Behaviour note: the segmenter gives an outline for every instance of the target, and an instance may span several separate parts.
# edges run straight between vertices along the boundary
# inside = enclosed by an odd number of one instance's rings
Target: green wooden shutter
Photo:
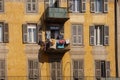
[[[95,0],[90,0],[90,4],[91,2],[90,7],[91,12],[95,12]]]
[[[90,38],[90,45],[95,45],[95,42],[94,37],[95,37],[94,34],[95,36],[94,32],[95,26],[90,26],[89,32]]]
[[[3,39],[3,42],[8,43],[9,41],[9,30],[8,23],[4,23],[3,31],[4,29],[3,33],[4,35]]]
[[[104,12],[108,12],[108,0],[104,0]]]
[[[86,0],[82,0],[81,3],[82,1],[82,6],[79,7],[82,7],[82,12],[85,12],[86,10]]]
[[[104,26],[104,45],[109,45],[109,27],[108,26]]]
[[[106,61],[106,77],[110,77],[110,61]]]
[[[72,12],[72,8],[73,4],[72,0],[68,0],[68,6],[69,12]]]
[[[96,60],[95,63],[95,76],[98,78],[102,77],[101,76],[101,61],[100,60]]]
[[[23,24],[22,26],[23,36],[22,34],[23,38],[23,43],[27,43],[27,24]]]

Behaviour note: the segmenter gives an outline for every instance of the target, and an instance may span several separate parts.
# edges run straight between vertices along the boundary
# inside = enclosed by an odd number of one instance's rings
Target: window
[[[30,23],[32,24],[23,24],[23,42],[26,43],[36,43],[40,41],[42,37],[42,34],[40,28],[41,30],[40,25],[34,24]]]
[[[0,26],[0,42],[2,42],[7,43],[8,41],[9,36],[8,33],[8,24],[6,23],[2,23],[1,21]]]
[[[33,12],[31,13],[37,12],[38,1],[36,0],[27,0],[26,3],[26,9],[28,13],[30,13]]]
[[[28,59],[28,76],[29,80],[39,80],[39,65],[38,67],[39,63],[38,65],[38,60],[34,59],[30,59],[29,61]]]
[[[84,66],[82,58],[81,60],[73,60],[73,80],[85,80],[83,79],[84,77]]]
[[[3,12],[4,10],[4,0],[0,0],[0,12]]]
[[[83,29],[82,25],[72,25],[72,39],[73,45],[77,45],[76,46],[84,44],[83,43]]]
[[[94,25],[96,26],[90,26],[90,45],[108,45],[109,43],[109,30],[108,26],[98,25]]]
[[[46,0],[45,2],[46,6],[45,4],[46,9],[48,7],[59,7],[60,3],[59,0]]]
[[[69,0],[69,11],[72,12],[85,12],[86,8],[86,0]]]
[[[100,13],[104,12],[108,12],[108,0],[91,0],[91,12]]]
[[[100,60],[96,60],[95,63],[95,75],[97,79],[98,80],[100,80],[101,77],[105,78],[106,77],[110,77],[110,62],[108,61]]]
[[[62,70],[61,63],[60,59],[51,59],[51,80],[62,80],[62,71],[61,73]]]
[[[5,80],[5,60],[0,60],[0,80]]]

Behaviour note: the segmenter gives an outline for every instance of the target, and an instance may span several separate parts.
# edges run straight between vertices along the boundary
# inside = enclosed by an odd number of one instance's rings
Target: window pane
[[[3,35],[2,26],[0,24],[0,42],[2,42]]]
[[[36,9],[36,5],[34,4],[32,6],[34,12]]]
[[[36,29],[33,29],[33,33],[34,41],[32,42],[36,42]]]
[[[31,11],[31,4],[28,4],[28,11]]]

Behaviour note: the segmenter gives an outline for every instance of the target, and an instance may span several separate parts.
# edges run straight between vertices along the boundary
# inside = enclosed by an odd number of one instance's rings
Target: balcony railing
[[[104,78],[96,79],[96,77],[87,77],[79,78],[75,78],[72,76],[60,76],[56,77],[58,76],[54,76],[54,80],[58,80],[59,77],[59,79],[60,80],[120,80],[120,78],[112,77],[108,78]],[[7,76],[3,79],[0,78],[0,80],[53,80],[52,77],[48,76],[40,76],[37,78],[30,78],[27,76]],[[61,77],[61,78],[60,79],[60,77]]]
[[[58,23],[63,23],[67,20],[69,19],[68,14],[67,8],[62,8],[61,7],[59,8],[60,7],[56,8],[51,7],[53,8],[49,7],[48,7],[45,12],[45,20],[48,22],[58,22],[56,23],[60,22]]]
[[[61,39],[62,40],[50,39],[52,40],[48,40],[44,42],[41,42],[43,43],[39,45],[41,45],[41,49],[45,51],[45,53],[51,54],[52,52],[52,54],[57,53],[59,54],[64,53],[70,50],[70,44],[69,40]]]

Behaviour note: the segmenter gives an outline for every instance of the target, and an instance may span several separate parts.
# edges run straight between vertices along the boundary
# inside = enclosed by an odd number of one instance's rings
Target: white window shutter
[[[109,45],[109,27],[108,26],[104,26],[104,45]]]
[[[104,12],[108,12],[108,0],[104,0]]]
[[[81,3],[82,1],[82,6],[79,7],[82,7],[82,12],[85,12],[86,10],[86,0],[82,0]]]
[[[102,77],[101,76],[101,61],[100,60],[96,60],[95,63],[95,76],[98,78]]]
[[[90,38],[90,45],[93,45],[91,46],[95,45],[95,39],[94,41],[95,36],[94,32],[95,26],[90,26],[89,32]]]
[[[95,12],[95,0],[90,0],[90,4],[91,2],[90,7],[91,12]]]

